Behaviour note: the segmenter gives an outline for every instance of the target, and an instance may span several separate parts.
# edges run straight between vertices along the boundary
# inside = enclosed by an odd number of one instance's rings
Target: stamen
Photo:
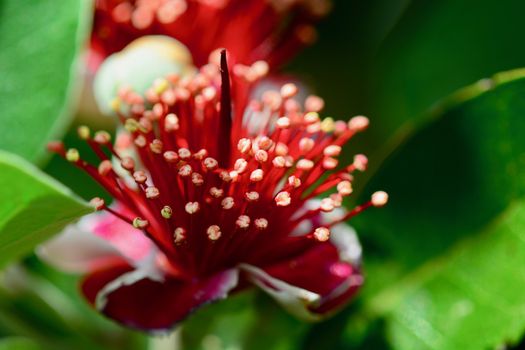
[[[74,148],[70,148],[72,149],[68,149],[65,156],[66,160],[67,160],[74,163],[79,161],[80,157],[78,150]]]
[[[208,238],[213,241],[214,241],[218,240],[221,236],[222,234],[219,226],[217,225],[210,225],[212,226],[208,227],[207,232]]]
[[[320,242],[325,242],[329,240],[330,236],[330,231],[328,228],[324,227],[318,227],[320,228],[316,228],[313,235],[314,235],[314,238]]]
[[[290,193],[285,191],[281,191],[283,192],[278,193],[275,198],[275,201],[278,206],[286,206],[290,205],[291,201]]]
[[[382,191],[378,191],[374,193],[373,194],[371,198],[371,202],[374,207],[381,207],[385,205],[388,201],[388,195],[386,192]]]
[[[258,229],[262,230],[267,228],[268,226],[268,220],[264,218],[257,218],[259,219],[255,219],[255,225]]]
[[[170,219],[172,216],[173,212],[171,207],[169,206],[164,206],[161,210],[161,215],[166,219]]]
[[[143,219],[139,217],[135,217],[132,222],[133,227],[137,228],[138,229],[142,229],[146,228],[149,224],[149,222],[148,221]]]
[[[188,202],[185,206],[185,210],[189,215],[194,214],[199,211],[200,207],[199,203],[197,202]]]
[[[105,202],[102,198],[96,197],[94,197],[94,198],[90,200],[90,205],[94,207],[95,210],[101,210],[105,208]]]
[[[174,243],[178,245],[180,245],[186,238],[186,231],[185,229],[181,227],[177,227],[174,231],[173,237],[174,239]]]
[[[242,229],[246,229],[249,227],[250,223],[250,217],[246,215],[240,215],[236,221],[236,225],[240,228]]]

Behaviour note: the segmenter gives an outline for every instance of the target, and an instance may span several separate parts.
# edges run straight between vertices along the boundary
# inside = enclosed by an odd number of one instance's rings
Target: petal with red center
[[[119,276],[114,276],[105,279],[105,284],[92,282],[100,277],[94,274],[86,279],[83,286],[92,286],[96,284],[99,288],[94,303],[99,310],[109,317],[127,326],[148,331],[165,331],[172,328],[192,312],[204,305],[227,297],[229,292],[238,285],[238,269],[230,269],[205,278],[190,280],[192,281],[169,278],[153,280],[149,276],[129,270]],[[111,274],[107,272],[100,278],[104,278]],[[89,299],[89,296],[85,287],[83,289]]]
[[[360,255],[360,249],[352,229],[343,223],[332,228],[332,235],[330,241],[325,243],[320,243],[302,254],[286,261],[262,268],[258,268],[250,265],[242,265],[241,267],[248,275],[250,280],[272,296],[289,311],[297,316],[305,319],[314,320],[320,319],[323,315],[332,313],[343,306],[357,291],[364,281],[357,266]]]

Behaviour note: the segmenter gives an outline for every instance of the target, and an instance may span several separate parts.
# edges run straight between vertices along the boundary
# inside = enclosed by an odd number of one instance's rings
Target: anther
[[[258,192],[254,191],[250,191],[245,194],[245,198],[249,201],[251,202],[256,201],[258,200],[260,196]]]
[[[223,194],[225,192],[221,189],[215,188],[217,187],[213,187],[211,188],[210,189],[210,195],[211,195],[216,198],[220,198]]]
[[[94,136],[94,140],[96,143],[104,145],[105,144],[109,144],[111,140],[111,136],[107,131],[101,130],[102,131],[97,131]]]
[[[105,203],[104,199],[98,197],[94,197],[94,198],[90,200],[90,204],[96,211],[101,210],[105,207]]]
[[[234,169],[240,174],[242,174],[246,169],[248,164],[246,160],[242,158],[238,158],[240,159],[237,159],[234,165]]]
[[[288,184],[293,187],[296,188],[300,187],[301,186],[301,182],[300,178],[297,177],[293,175],[288,178]]]
[[[144,171],[140,170],[133,172],[133,177],[136,182],[140,184],[142,184],[146,182],[147,181],[147,177]]]
[[[192,173],[192,168],[189,164],[185,164],[179,169],[178,174],[183,177],[186,177],[191,175]]]
[[[356,116],[352,118],[351,118],[348,123],[348,128],[353,131],[355,132],[359,132],[363,131],[367,128],[369,124],[369,120],[367,117],[361,116]]]
[[[266,229],[268,226],[268,220],[264,218],[258,218],[257,220],[256,218],[254,222],[256,227],[261,230]]]
[[[257,162],[263,163],[267,161],[268,159],[268,153],[264,150],[261,149],[255,152],[255,157],[254,157]]]
[[[350,181],[342,181],[337,184],[337,189],[338,193],[342,196],[346,196],[350,195],[353,191],[352,186]]]
[[[286,98],[290,98],[296,95],[298,91],[298,89],[296,85],[292,83],[287,83],[281,87],[280,92],[281,96],[286,99]]]
[[[306,153],[313,149],[315,142],[313,139],[309,138],[302,138],[299,143],[299,147],[301,151]]]
[[[368,159],[365,155],[359,154],[354,156],[353,166],[358,170],[363,172],[364,171],[366,170],[368,163]]]
[[[158,189],[158,188],[151,186],[153,187],[150,187],[146,188],[145,192],[148,199],[154,199],[159,197],[160,193],[160,192]]]
[[[336,145],[330,145],[326,147],[325,147],[323,151],[323,154],[328,157],[335,157],[340,155],[342,149],[340,146]]]
[[[186,231],[185,229],[181,227],[177,227],[174,231],[173,237],[174,239],[174,243],[177,244],[177,245],[182,243],[186,238]]]
[[[320,205],[320,209],[324,212],[330,212],[334,210],[334,203],[332,199],[330,198],[324,198],[323,200],[322,198]]]
[[[286,206],[290,205],[291,201],[290,193],[286,191],[282,191],[277,194],[275,198],[275,201],[278,206]]]
[[[236,224],[239,228],[244,229],[248,228],[250,224],[250,217],[246,215],[240,215],[236,221]]]
[[[257,169],[253,171],[252,172],[250,175],[250,181],[254,182],[258,182],[262,180],[264,175],[264,173],[262,169]]]
[[[321,242],[325,242],[329,240],[330,236],[330,231],[328,228],[324,227],[320,227],[316,228],[313,234],[314,238],[319,241]]]
[[[181,159],[187,159],[191,157],[191,152],[186,148],[181,148],[178,150],[178,154]]]
[[[90,137],[90,131],[89,127],[83,125],[78,127],[77,132],[80,139],[85,140],[89,139]]]
[[[228,210],[234,207],[234,199],[231,197],[226,197],[221,201],[221,205],[223,209]]]
[[[105,176],[113,169],[111,161],[107,160],[103,160],[99,165],[98,168],[98,172],[101,176]]]
[[[199,203],[197,202],[188,202],[185,206],[185,211],[190,215],[195,213],[199,211],[200,207]]]
[[[209,170],[213,170],[213,169],[217,168],[218,164],[218,162],[216,159],[209,157],[208,157],[204,159],[203,163],[205,167]]]
[[[166,132],[170,132],[175,131],[179,129],[179,120],[177,116],[175,114],[171,113],[165,117],[164,124],[164,128]]]
[[[164,206],[161,210],[161,214],[163,218],[168,219],[170,219],[172,216],[173,212],[171,207],[169,206]]]
[[[135,217],[132,222],[133,227],[134,227],[138,229],[142,229],[146,228],[149,224],[150,223],[146,220],[139,217]]]
[[[199,186],[203,184],[204,183],[204,179],[202,175],[198,173],[192,173],[192,182],[195,186]]]
[[[239,139],[237,147],[240,153],[245,154],[249,152],[251,150],[252,146],[251,140],[246,138]]]
[[[164,152],[163,156],[166,161],[166,162],[170,163],[174,163],[178,161],[179,159],[179,157],[177,153],[173,151],[168,151]]]
[[[75,162],[79,161],[80,157],[78,150],[74,148],[69,148],[71,149],[68,149],[65,155],[66,160],[70,162]]]
[[[388,201],[388,195],[386,192],[382,191],[378,191],[374,193],[373,194],[371,198],[371,204],[375,207],[381,207],[385,205]]]
[[[300,159],[297,163],[297,168],[301,170],[309,170],[313,168],[314,166],[314,162],[310,160],[306,159]]]
[[[163,145],[163,144],[160,140],[156,139],[154,139],[150,144],[150,148],[153,153],[160,154],[162,153]]]
[[[222,234],[219,226],[217,225],[212,225],[208,227],[207,232],[208,238],[213,241],[214,241],[218,240],[221,236]]]

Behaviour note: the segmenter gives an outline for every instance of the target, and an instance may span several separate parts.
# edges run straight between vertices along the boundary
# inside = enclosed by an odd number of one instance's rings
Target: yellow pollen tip
[[[80,156],[78,150],[74,148],[72,148],[67,151],[65,156],[67,161],[72,162],[77,162],[80,158]]]

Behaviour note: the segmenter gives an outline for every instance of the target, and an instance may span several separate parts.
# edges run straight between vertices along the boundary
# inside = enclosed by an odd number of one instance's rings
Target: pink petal
[[[333,229],[331,240],[326,243],[320,243],[304,253],[292,259],[270,266],[262,268],[246,265],[241,267],[248,275],[250,280],[271,295],[287,309],[299,317],[314,320],[319,319],[322,315],[334,312],[348,302],[364,281],[356,264],[356,252],[360,252],[360,248],[353,246],[358,243],[352,239],[355,235],[352,229],[344,224],[340,224]]]
[[[129,224],[109,213],[103,212],[97,214],[93,214],[90,224],[90,230],[96,235],[107,241],[125,256],[132,261],[139,261],[149,256],[154,246],[152,242],[145,236],[143,232],[134,228]],[[120,212],[125,214],[127,212],[117,204],[115,209]]]
[[[123,257],[117,249],[106,241],[95,235],[86,228],[86,223],[87,217],[78,223],[67,226],[61,234],[53,238],[42,245],[37,249],[37,254],[41,259],[63,271],[78,273],[85,273],[123,259]]]
[[[85,279],[82,288],[87,298],[107,316],[127,326],[139,329],[153,331],[163,331],[171,328],[201,306],[226,297],[231,290],[238,285],[238,269],[230,269],[206,278],[189,281],[175,279],[168,277],[164,280],[154,280],[145,275],[138,279],[137,270],[132,271],[122,265],[112,268],[98,271],[90,275]]]

